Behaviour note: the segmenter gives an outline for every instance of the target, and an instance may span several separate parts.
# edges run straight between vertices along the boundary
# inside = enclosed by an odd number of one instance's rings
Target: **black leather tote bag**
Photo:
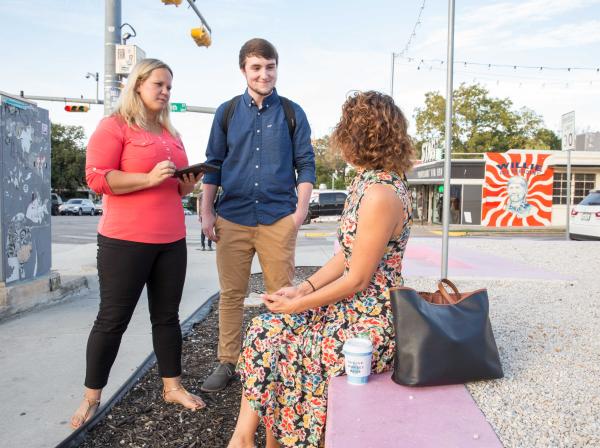
[[[411,386],[427,386],[455,384],[484,379],[502,378],[503,374],[498,352],[488,314],[489,308],[487,289],[482,289],[467,293],[460,293],[454,284],[446,279],[442,279],[438,284],[438,291],[432,293],[418,292],[411,288],[401,287],[389,289],[394,319],[395,338],[396,342],[393,379],[396,383]],[[443,284],[448,285],[454,292],[448,293]]]

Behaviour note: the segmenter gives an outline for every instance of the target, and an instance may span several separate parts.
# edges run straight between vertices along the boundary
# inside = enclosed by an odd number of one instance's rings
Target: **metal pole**
[[[203,24],[209,32],[210,33],[212,33],[211,29],[206,21],[196,6],[194,2],[194,0],[187,0],[191,8],[192,8]]]
[[[452,134],[453,90],[453,71],[454,49],[454,36],[455,0],[449,0],[448,5],[448,31],[447,54],[447,81],[446,88],[445,145],[444,180],[443,213],[442,217],[443,223],[442,257],[441,278],[447,278],[448,272],[448,256],[449,234],[450,202],[451,153]]]
[[[105,0],[105,36],[104,59],[104,116],[110,115],[120,95],[120,81],[119,77],[116,73],[116,57],[115,53],[116,45],[120,43],[121,11],[121,0]]]
[[[571,150],[570,147],[567,151],[568,155],[567,156],[567,192],[566,215],[566,228],[565,239],[570,241],[570,223],[571,201],[571,175],[572,177],[571,170]]]
[[[393,100],[394,94],[394,78],[395,58],[395,54],[396,53],[392,52],[391,57],[391,71],[390,90],[390,95]]]
[[[96,102],[98,102],[99,98],[99,73],[97,72],[95,73],[96,89]]]

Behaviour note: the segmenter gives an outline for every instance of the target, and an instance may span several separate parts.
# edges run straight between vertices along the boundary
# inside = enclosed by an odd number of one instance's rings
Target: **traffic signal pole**
[[[119,77],[116,73],[116,45],[121,43],[120,33],[121,23],[121,0],[105,0],[105,35],[104,58],[104,115],[107,116],[111,114],[115,105],[120,95],[120,81]]]

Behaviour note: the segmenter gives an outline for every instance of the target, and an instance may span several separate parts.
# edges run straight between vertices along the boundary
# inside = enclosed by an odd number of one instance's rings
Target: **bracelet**
[[[316,289],[312,282],[308,279],[305,279],[305,280],[311,287],[314,293],[316,290]]]

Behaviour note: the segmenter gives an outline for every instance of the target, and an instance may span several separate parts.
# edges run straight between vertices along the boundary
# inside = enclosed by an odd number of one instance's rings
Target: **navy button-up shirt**
[[[221,166],[220,173],[206,173],[202,179],[205,184],[221,185],[222,190],[217,207],[219,216],[235,223],[247,226],[268,225],[294,212],[297,205],[296,185],[305,182],[313,184],[316,180],[314,153],[310,139],[311,130],[302,107],[292,103],[295,112],[296,126],[292,141],[282,105],[276,91],[264,99],[260,110],[246,90],[237,104],[228,126],[227,136],[221,128],[227,103],[222,104],[216,111],[206,152],[207,163]]]

